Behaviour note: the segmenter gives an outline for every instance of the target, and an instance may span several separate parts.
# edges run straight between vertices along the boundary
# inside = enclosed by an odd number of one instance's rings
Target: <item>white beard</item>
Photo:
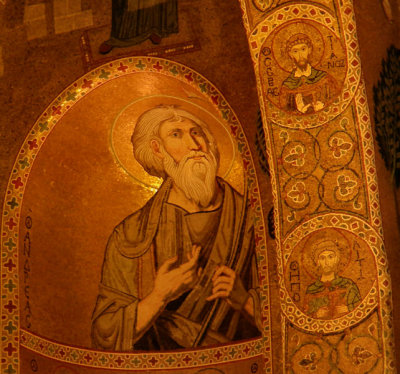
[[[215,156],[211,153],[206,153],[199,151],[192,151],[187,155],[178,163],[162,148],[163,157],[164,155],[163,163],[165,171],[173,180],[178,188],[180,188],[188,199],[203,207],[208,207],[210,204],[215,192],[215,182],[217,170],[217,162]],[[196,160],[192,157],[198,157],[203,156],[198,160]]]

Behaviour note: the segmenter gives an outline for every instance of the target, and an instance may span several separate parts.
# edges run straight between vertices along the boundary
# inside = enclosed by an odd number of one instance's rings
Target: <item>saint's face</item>
[[[318,259],[318,265],[323,275],[324,274],[329,274],[335,272],[337,268],[337,265],[339,261],[339,259],[335,251],[329,250],[325,250],[319,254]]]
[[[159,135],[162,141],[165,151],[178,163],[189,153],[192,151],[197,151],[208,152],[208,148],[206,138],[202,128],[186,118],[181,121],[167,121],[161,124],[159,132]]]
[[[289,53],[290,56],[294,61],[297,66],[301,68],[305,68],[307,66],[310,53],[311,53],[311,49],[307,44],[303,43],[296,45],[292,47]]]

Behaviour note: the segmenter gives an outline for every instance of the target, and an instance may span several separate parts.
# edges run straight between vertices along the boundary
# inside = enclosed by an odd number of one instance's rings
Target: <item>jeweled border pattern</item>
[[[155,369],[191,368],[203,365],[229,362],[259,356],[262,352],[263,342],[259,339],[246,343],[238,343],[210,349],[200,349],[193,352],[184,351],[172,354],[169,352],[158,353],[154,352],[133,354],[124,352],[118,353],[113,353],[102,351],[95,351],[73,347],[54,342],[40,337],[26,330],[21,329],[21,345],[25,348],[42,355],[59,361],[97,368],[102,368],[123,370],[130,369],[142,370]]]
[[[374,155],[373,138],[365,88],[362,78],[353,4],[352,0],[332,0],[332,4],[340,20],[337,24],[342,30],[342,42],[345,43],[346,50],[353,49],[354,60],[348,59],[348,63],[354,62],[356,73],[355,77],[359,79],[357,88],[346,106],[354,105],[359,134],[359,140],[362,150],[362,157],[368,195],[367,205],[370,215],[368,226],[373,228],[382,243],[383,239],[382,221],[379,206],[378,186]],[[386,254],[382,245],[381,252],[381,265],[378,271],[379,313],[381,320],[385,373],[395,373],[393,326],[392,321],[392,302],[390,277],[388,273]],[[276,123],[276,119],[271,116],[267,106],[265,105],[263,87],[259,73],[259,63],[258,58],[261,46],[260,41],[266,39],[259,39],[258,30],[262,30],[262,25],[266,26],[265,20],[279,14],[285,17],[281,10],[289,7],[285,4],[279,5],[263,13],[266,17],[251,29],[249,19],[250,12],[245,0],[239,0],[243,15],[243,23],[246,29],[249,43],[249,49],[252,57],[255,70],[261,110],[264,122],[267,146],[272,143],[269,131],[270,122]],[[277,243],[277,250],[282,254],[282,244],[285,239],[281,234],[280,227],[280,213],[279,208],[280,192],[277,188],[275,163],[276,155],[269,153],[269,162],[271,169],[271,176],[272,190],[275,208],[274,214],[275,229],[278,234]],[[290,3],[292,11],[297,7],[297,9],[315,9],[315,17],[322,8],[315,2],[305,0],[296,4]],[[285,350],[287,336],[286,321],[284,317],[281,322],[283,350]],[[280,278],[283,274],[283,257],[278,257]],[[285,354],[281,369],[286,370]],[[310,18],[306,14],[302,14],[305,19]],[[305,128],[308,126],[296,126],[296,128]],[[292,19],[296,18],[288,16]]]
[[[203,95],[218,109],[224,121],[229,125],[232,135],[235,139],[242,158],[249,192],[249,200],[254,210],[255,218],[255,238],[257,250],[257,258],[260,274],[260,287],[262,291],[262,308],[263,338],[255,342],[241,343],[240,349],[220,358],[218,352],[227,348],[214,348],[206,350],[213,359],[213,363],[236,359],[254,356],[254,350],[264,355],[265,369],[267,373],[272,371],[272,356],[270,323],[268,266],[266,242],[263,216],[257,178],[248,144],[241,126],[235,114],[221,93],[205,78],[188,67],[175,62],[160,58],[136,56],[138,57],[124,58],[108,63],[88,73],[67,88],[53,101],[39,118],[26,138],[17,156],[7,187],[3,208],[1,243],[1,317],[2,340],[1,345],[2,358],[1,369],[6,374],[19,373],[19,343],[28,348],[26,341],[20,342],[20,323],[19,318],[20,306],[18,298],[20,288],[18,272],[18,257],[20,253],[18,233],[21,219],[20,214],[24,190],[29,177],[29,173],[36,156],[53,128],[62,117],[74,104],[98,87],[112,80],[126,75],[147,72],[157,73],[172,77],[191,85]],[[98,351],[84,350],[91,359],[87,365],[111,369],[115,367],[109,365],[122,355],[118,353],[107,353],[108,361],[101,362]],[[178,363],[182,358],[182,353],[172,353],[166,354],[152,354],[152,356],[166,357],[151,368],[159,368],[162,362],[172,361],[170,368],[175,368],[173,362]],[[184,351],[188,362],[198,362],[198,351]],[[72,355],[70,363],[76,363],[81,357]],[[49,357],[56,357],[57,351],[48,351]],[[128,354],[122,356],[138,357],[138,354]],[[126,368],[137,368],[137,366],[126,366]]]

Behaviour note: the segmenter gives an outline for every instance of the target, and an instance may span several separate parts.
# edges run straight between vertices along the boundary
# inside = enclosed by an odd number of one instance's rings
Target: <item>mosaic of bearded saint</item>
[[[313,283],[308,286],[306,291],[305,308],[306,313],[314,318],[323,319],[334,319],[350,312],[358,305],[361,300],[360,292],[358,287],[351,279],[343,277],[338,274],[341,252],[337,242],[330,240],[324,240],[315,244],[312,250],[312,258],[318,270],[319,278]]]
[[[298,33],[289,38],[286,43],[286,52],[294,64],[294,68],[289,76],[283,81],[280,93],[280,104],[281,108],[290,112],[300,114],[310,114],[319,111],[332,101],[339,91],[338,85],[335,79],[326,72],[315,68],[310,64],[310,59],[313,49],[312,41],[306,34]]]
[[[157,106],[143,113],[138,119],[132,137],[132,141],[135,158],[149,174],[163,178],[163,183],[156,194],[140,209],[123,220],[114,230],[109,239],[104,260],[100,289],[92,319],[92,340],[94,347],[106,350],[160,350],[184,348],[226,343],[233,340],[250,338],[260,336],[260,305],[255,250],[253,219],[246,200],[224,180],[216,176],[220,157],[216,143],[207,125],[194,115],[178,107],[166,106]]]

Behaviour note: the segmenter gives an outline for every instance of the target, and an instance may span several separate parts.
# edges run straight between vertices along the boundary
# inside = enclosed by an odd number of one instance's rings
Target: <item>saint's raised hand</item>
[[[195,285],[201,272],[201,268],[198,268],[198,261],[201,247],[193,244],[192,251],[188,256],[188,261],[171,270],[171,269],[178,260],[177,256],[171,258],[165,261],[159,269],[156,276],[153,292],[165,303],[169,302],[176,299]]]

